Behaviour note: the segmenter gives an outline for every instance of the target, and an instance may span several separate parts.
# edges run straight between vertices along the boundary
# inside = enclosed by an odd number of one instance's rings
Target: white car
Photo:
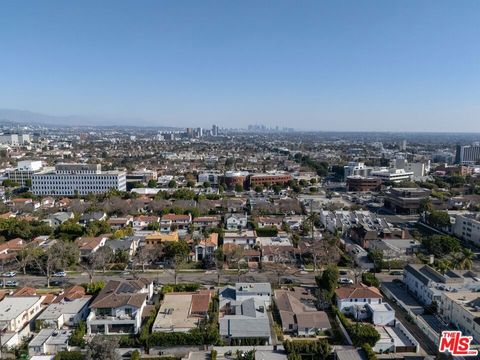
[[[16,276],[16,272],[10,271],[11,272],[7,272],[3,274],[3,277],[14,277]]]
[[[339,278],[338,281],[339,284],[353,284],[353,280],[352,280],[348,278]]]
[[[10,281],[6,281],[6,287],[17,287],[19,283],[17,281],[13,280],[8,280]]]
[[[57,272],[53,274],[53,277],[64,277],[66,276],[66,272],[64,271],[59,271],[61,272]]]

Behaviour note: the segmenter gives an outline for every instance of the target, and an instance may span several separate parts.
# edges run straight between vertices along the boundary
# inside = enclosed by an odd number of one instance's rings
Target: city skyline
[[[386,3],[377,1],[355,2],[305,2],[226,3],[210,1],[199,3],[148,2],[134,3],[128,1],[72,4],[51,1],[41,3],[4,2],[0,6],[3,16],[0,27],[2,83],[0,108],[24,110],[61,117],[67,123],[73,119],[91,119],[92,123],[103,124],[105,119],[118,125],[172,126],[231,127],[246,128],[250,123],[317,131],[452,131],[479,132],[478,82],[480,78],[477,62],[479,50],[473,45],[480,32],[477,24],[478,2],[418,2]]]

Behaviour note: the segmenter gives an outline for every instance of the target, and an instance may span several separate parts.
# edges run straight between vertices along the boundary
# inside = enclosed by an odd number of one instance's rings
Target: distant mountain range
[[[58,116],[42,114],[24,110],[8,109],[0,109],[0,122],[7,121],[23,124],[48,125],[55,126],[137,126],[141,125],[148,126],[156,126],[152,124],[148,124],[144,121],[139,119],[119,118],[98,117],[92,116],[82,116],[76,115]]]

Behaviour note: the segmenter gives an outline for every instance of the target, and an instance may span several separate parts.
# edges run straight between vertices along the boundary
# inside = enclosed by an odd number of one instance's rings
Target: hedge
[[[292,341],[288,340],[283,342],[284,349],[287,353],[288,360],[300,360],[303,354],[308,359],[312,358],[321,360],[329,357],[332,350],[328,342],[324,339],[320,339],[318,340],[308,340]]]
[[[377,357],[371,346],[368,344],[366,343],[361,346],[361,347],[364,351],[366,353],[367,359],[368,360],[377,360]]]

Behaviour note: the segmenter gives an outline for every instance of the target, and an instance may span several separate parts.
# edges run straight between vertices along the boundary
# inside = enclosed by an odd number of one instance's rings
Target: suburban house
[[[246,214],[238,214],[234,213],[232,214],[228,214],[225,218],[225,224],[226,230],[239,230],[246,229],[248,224],[248,218]]]
[[[129,258],[133,257],[137,250],[141,239],[141,237],[137,236],[129,237],[118,239],[111,239],[106,241],[105,246],[110,248],[114,253],[118,251],[123,251],[128,254]]]
[[[74,213],[72,212],[58,212],[49,216],[45,219],[43,221],[52,227],[56,228],[65,222],[74,218]]]
[[[85,320],[89,311],[89,305],[92,298],[91,296],[85,294],[85,289],[80,286],[74,286],[67,289],[56,298],[38,317],[36,321],[40,323],[45,327],[50,327],[56,329],[61,329],[65,327],[75,327],[81,320]]]
[[[344,314],[352,315],[355,319],[364,319],[368,317],[368,314],[366,309],[366,305],[371,304],[382,304],[383,298],[378,289],[374,287],[369,287],[363,284],[358,284],[356,285],[343,286],[335,290],[337,308]]]
[[[0,328],[5,330],[1,335],[1,342],[2,346],[10,347],[19,345],[24,337],[30,336],[30,322],[39,314],[42,309],[43,296],[20,296],[10,297],[6,296],[0,303]]]
[[[225,232],[223,238],[223,244],[232,244],[246,248],[252,248],[256,243],[257,238],[256,234],[254,230],[245,230],[241,231],[235,231]]]
[[[91,213],[86,213],[80,216],[79,223],[83,225],[85,225],[93,221],[103,221],[107,220],[107,214],[104,212],[89,212]]]
[[[26,246],[26,241],[20,238],[16,238],[11,240],[10,240],[0,244],[0,262],[4,264],[7,263],[14,261],[17,253],[20,250],[25,246]]]
[[[146,228],[151,224],[156,223],[160,224],[160,219],[158,216],[150,215],[138,215],[140,216],[136,216],[133,220],[133,227],[137,229],[142,229]]]
[[[167,214],[162,216],[160,223],[160,230],[163,232],[169,232],[172,230],[172,226],[176,227],[176,229],[181,230],[187,230],[192,221],[192,218],[190,214],[183,215],[181,214]]]
[[[187,292],[169,293],[165,294],[163,301],[155,320],[152,328],[152,332],[187,332],[197,327],[201,321],[207,317],[212,293],[208,290],[200,290],[196,292]]]
[[[30,357],[36,356],[49,355],[54,355],[60,352],[65,351],[69,351],[72,349],[68,344],[69,339],[72,334],[72,330],[63,330],[51,329],[47,328],[42,330],[28,343],[28,352]]]
[[[257,223],[260,228],[267,227],[274,227],[278,229],[279,231],[282,227],[283,221],[283,217],[275,216],[261,216],[257,217]]]
[[[173,231],[175,232],[168,233],[168,234],[156,232],[149,234],[145,236],[145,245],[148,246],[154,246],[160,244],[164,242],[178,242],[179,240],[179,235],[177,231]]]
[[[112,280],[107,283],[94,300],[90,306],[91,311],[87,319],[87,334],[93,334],[117,335],[122,334],[137,334],[140,328],[144,310],[153,295],[153,281],[143,278],[136,280]]]
[[[104,246],[108,238],[105,234],[97,237],[80,237],[75,240],[75,244],[78,246],[80,253],[80,259],[83,260],[87,259],[92,253],[94,253]]]
[[[127,227],[131,225],[133,221],[133,217],[131,216],[127,216],[125,217],[112,217],[109,219],[107,221],[111,228],[115,230]]]
[[[218,233],[211,233],[207,238],[200,241],[195,247],[195,261],[201,261],[204,259],[208,259],[213,257],[215,252],[218,247]]]
[[[261,340],[268,345],[271,341],[270,322],[267,314],[267,310],[270,304],[272,291],[270,283],[238,283],[234,286],[227,286],[219,290],[220,318],[219,317],[220,335],[227,341],[232,341],[238,344],[253,338]]]
[[[295,261],[295,248],[292,246],[267,245],[261,247],[261,256],[262,262],[271,263],[291,263]]]
[[[193,220],[193,224],[195,229],[197,230],[204,231],[209,229],[216,228],[220,226],[221,221],[220,217],[216,216],[204,216],[202,217],[198,217]]]
[[[289,289],[280,289],[275,291],[274,299],[281,320],[283,332],[292,334],[295,336],[314,336],[331,328],[328,316],[324,311],[318,311],[315,306],[316,297],[306,289],[301,287],[294,287]]]

